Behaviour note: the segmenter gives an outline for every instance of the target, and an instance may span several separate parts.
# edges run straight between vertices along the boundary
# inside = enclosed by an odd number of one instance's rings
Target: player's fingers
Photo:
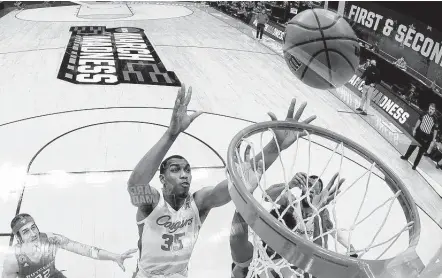
[[[188,92],[186,96],[185,97],[184,105],[187,107],[191,100],[192,94],[192,87],[190,86],[188,90]]]
[[[276,115],[272,112],[268,112],[268,114],[272,121],[277,121],[277,119]]]
[[[204,112],[202,111],[199,111],[195,112],[189,116],[190,120],[190,122],[192,122]]]
[[[307,104],[305,101],[304,103],[302,103],[300,107],[297,111],[293,119],[297,122],[297,120],[298,122],[300,118],[303,113],[305,108]]]
[[[302,185],[303,185],[306,179],[305,178],[305,177],[300,174],[296,174],[298,175],[295,175],[294,179],[297,184]]]
[[[299,173],[298,172],[296,177],[299,182],[303,185],[305,185],[307,182],[307,174],[302,172]]]
[[[300,172],[296,173],[296,176],[298,176],[306,178],[307,176],[308,175],[304,172]]]
[[[333,201],[334,200],[334,196],[331,196],[327,198],[326,205],[327,205]]]
[[[316,119],[317,117],[318,116],[315,115],[311,116],[305,120],[301,122],[307,124],[308,124]]]
[[[340,179],[339,183],[337,189],[338,187],[338,191],[342,185],[345,181],[345,178],[341,178],[343,179]]]
[[[338,175],[338,173],[335,173],[331,179],[327,187],[327,190],[331,191],[330,190],[334,184]]]
[[[294,112],[296,104],[296,98],[293,98],[291,102],[288,110],[286,119],[293,119]]]
[[[244,153],[244,161],[246,161],[250,154],[251,146],[252,145],[247,145],[246,149]]]
[[[180,92],[179,90],[177,96],[173,110],[172,116],[173,118],[176,117],[177,114],[180,107],[180,95],[179,97]]]
[[[180,104],[183,104],[183,100],[185,96],[186,88],[184,83],[183,82],[179,91],[179,94],[178,95],[180,100]]]
[[[258,162],[257,171],[258,173],[262,175],[264,171],[264,165],[263,160],[261,160]]]

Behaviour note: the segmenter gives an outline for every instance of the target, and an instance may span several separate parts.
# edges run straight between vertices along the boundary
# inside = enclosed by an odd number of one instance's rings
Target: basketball
[[[348,82],[355,72],[359,63],[359,56],[360,48],[357,37],[351,27],[344,18],[334,12],[323,9],[309,9],[298,14],[289,22],[286,28],[283,51],[286,62],[293,73],[297,77],[304,83],[312,87],[320,89],[325,89],[339,87]]]

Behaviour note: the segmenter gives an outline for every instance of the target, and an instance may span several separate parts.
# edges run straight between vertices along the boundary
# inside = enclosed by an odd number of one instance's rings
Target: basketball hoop
[[[291,269],[293,277],[301,277],[306,272],[318,278],[369,278],[416,277],[424,267],[415,250],[420,236],[420,221],[416,206],[409,192],[401,180],[378,158],[371,152],[349,139],[328,130],[311,125],[285,121],[271,121],[252,125],[239,132],[230,143],[227,158],[227,176],[230,194],[237,210],[252,230],[254,250],[253,259],[249,269],[248,277],[272,277],[258,274],[271,269],[282,277],[288,278],[280,273],[284,269]],[[288,181],[294,172],[306,171],[308,176],[314,174],[323,180],[328,174],[338,172],[338,178],[348,178],[342,188],[331,203],[315,212],[312,217],[320,217],[320,211],[330,209],[333,213],[334,231],[348,232],[348,242],[357,244],[355,248],[358,258],[350,257],[349,250],[339,250],[335,232],[334,241],[334,251],[324,247],[324,239],[321,246],[314,243],[317,238],[310,238],[300,235],[287,227],[281,217],[275,218],[268,211],[277,207],[276,201],[269,201],[266,191],[273,181],[285,184],[286,188],[281,195],[289,190]],[[288,149],[283,153],[278,149],[278,158],[272,167],[264,171],[259,185],[254,194],[249,193],[246,178],[239,164],[244,162],[239,150],[252,147],[250,158],[263,151],[263,146],[271,140],[276,141],[275,134],[277,130],[306,132],[307,136],[300,138]],[[283,258],[275,261],[264,249],[266,244]],[[300,203],[303,198],[308,198],[307,193],[297,197],[291,204]],[[324,238],[332,233],[321,229],[319,237]],[[358,191],[362,193],[360,204],[354,204]],[[372,220],[373,217],[383,211],[385,216]],[[288,165],[284,160],[295,160]],[[293,156],[285,152],[295,151]],[[354,195],[348,197],[349,193],[355,191]],[[275,165],[281,168],[274,171]],[[393,220],[388,218],[395,213]],[[356,187],[362,184],[362,190]],[[312,158],[320,158],[312,162]],[[332,155],[327,157],[324,152]],[[304,224],[298,223],[301,228]]]

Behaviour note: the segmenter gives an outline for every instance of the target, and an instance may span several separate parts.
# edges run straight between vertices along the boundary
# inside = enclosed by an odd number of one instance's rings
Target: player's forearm
[[[99,249],[97,258],[95,259],[100,260],[106,260],[115,261],[118,255],[102,249]]]
[[[128,182],[128,185],[146,185],[151,181],[159,167],[164,157],[178,136],[172,136],[167,130],[159,141],[148,151],[136,166],[132,173]]]
[[[248,241],[248,226],[247,224],[241,215],[236,211],[235,212],[232,221],[230,237],[230,244],[236,246],[240,244],[246,244]]]
[[[273,138],[264,148],[262,152],[255,156],[255,160],[254,160],[257,164],[260,160],[264,160],[263,161],[265,168],[264,170],[267,170],[275,161],[278,158],[279,154],[277,144]]]

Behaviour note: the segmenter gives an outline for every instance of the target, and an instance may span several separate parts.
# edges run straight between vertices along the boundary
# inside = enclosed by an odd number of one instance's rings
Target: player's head
[[[19,242],[23,243],[34,242],[38,241],[40,237],[40,232],[33,218],[29,214],[24,213],[16,215],[12,220],[10,225],[14,235],[18,238]]]
[[[264,8],[262,8],[261,11],[262,14],[265,14],[266,13],[266,9]]]
[[[433,115],[435,113],[436,107],[435,103],[431,103],[429,106],[429,110],[428,110],[430,115]]]
[[[376,66],[377,63],[375,59],[371,60],[371,65]]]
[[[174,155],[167,158],[161,163],[160,168],[160,180],[167,192],[174,195],[178,195],[183,197],[187,196],[192,178],[190,166],[188,162],[184,157],[178,155]]]

